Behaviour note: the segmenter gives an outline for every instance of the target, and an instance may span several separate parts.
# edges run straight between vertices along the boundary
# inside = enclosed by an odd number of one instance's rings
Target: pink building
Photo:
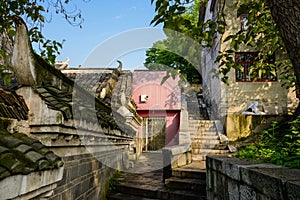
[[[162,85],[161,82],[166,75],[166,71],[144,71],[134,71],[133,76],[133,99],[137,106],[137,111],[140,116],[143,117],[143,136],[145,143],[145,150],[158,150],[166,146],[170,146],[178,144],[178,134],[180,121],[181,99],[181,92],[178,84],[179,78],[174,79],[169,77]]]

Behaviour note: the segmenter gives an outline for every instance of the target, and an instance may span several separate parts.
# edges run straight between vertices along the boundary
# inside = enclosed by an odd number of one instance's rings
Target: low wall
[[[271,127],[272,122],[275,121],[279,122],[284,120],[288,116],[270,115],[262,115],[232,114],[228,114],[226,118],[226,134],[228,138],[229,141],[235,141],[238,139],[246,137],[253,133],[259,133],[259,132],[268,128]]]
[[[177,145],[170,147],[166,147],[162,150],[163,156],[163,167],[164,165],[163,172],[163,181],[165,181],[165,179],[170,178],[172,175],[172,169],[189,164],[192,160],[191,153],[191,149],[189,144],[185,144],[181,145]]]
[[[54,190],[54,194],[49,198],[52,200],[79,199],[95,199],[100,200],[105,199],[107,188],[108,190],[108,183],[110,179],[116,171],[116,169],[120,169],[122,166],[122,151],[109,151],[91,155],[93,154],[85,154],[63,157],[64,163],[65,161],[63,179],[58,183],[58,187]]]
[[[293,169],[281,166],[256,162],[234,158],[230,158],[222,156],[207,156],[206,160],[207,176],[207,200],[218,199],[258,199],[263,200],[272,199],[276,200],[283,199],[287,200],[292,199],[299,199],[300,195],[300,169]]]

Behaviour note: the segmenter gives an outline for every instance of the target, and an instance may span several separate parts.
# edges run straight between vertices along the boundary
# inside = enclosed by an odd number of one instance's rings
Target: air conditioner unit
[[[146,102],[148,98],[149,97],[145,94],[141,94],[140,97],[140,102],[142,103],[146,103]]]

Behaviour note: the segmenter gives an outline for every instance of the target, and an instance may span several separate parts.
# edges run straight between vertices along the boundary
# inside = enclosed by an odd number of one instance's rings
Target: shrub
[[[239,150],[236,156],[242,158],[264,162],[287,166],[287,167],[300,168],[300,115],[297,118],[287,123],[278,124],[278,122],[272,122],[272,127],[266,130],[262,131],[260,135],[258,140],[255,144],[248,146],[239,148]]]

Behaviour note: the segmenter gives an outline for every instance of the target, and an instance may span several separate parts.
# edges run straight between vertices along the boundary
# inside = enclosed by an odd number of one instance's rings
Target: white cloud
[[[112,19],[119,20],[121,19],[125,16],[122,15],[118,15],[116,16]]]
[[[136,11],[137,9],[137,7],[135,6],[133,6],[129,8],[129,11]]]

